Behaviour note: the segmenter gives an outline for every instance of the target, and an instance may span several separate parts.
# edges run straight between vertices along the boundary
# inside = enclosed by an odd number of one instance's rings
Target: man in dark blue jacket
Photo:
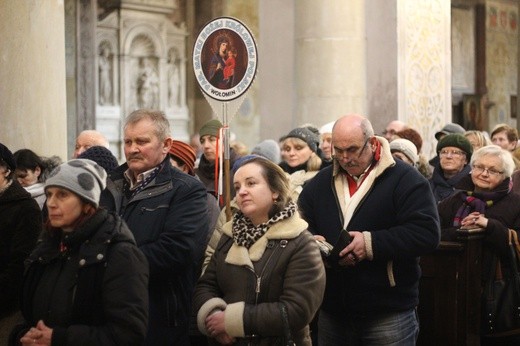
[[[127,162],[110,174],[106,193],[102,200],[103,206],[118,212],[127,223],[134,236],[139,248],[146,256],[150,266],[149,291],[149,299],[150,311],[146,345],[190,345],[188,336],[192,294],[197,278],[198,267],[203,256],[208,227],[206,190],[200,181],[171,166],[168,154],[171,144],[169,122],[161,111],[137,110],[129,115],[125,120],[124,131],[124,150]]]
[[[374,131],[368,119],[358,115],[346,115],[335,123],[332,134],[334,161],[333,165],[323,169],[305,186],[299,198],[300,210],[314,236],[335,245],[342,230],[347,230],[352,242],[348,245],[340,245],[339,259],[328,259],[326,292],[319,317],[319,345],[415,345],[419,329],[416,311],[420,275],[419,256],[433,251],[439,245],[440,233],[436,204],[427,181],[418,171],[411,166],[393,159],[386,139],[374,136]]]

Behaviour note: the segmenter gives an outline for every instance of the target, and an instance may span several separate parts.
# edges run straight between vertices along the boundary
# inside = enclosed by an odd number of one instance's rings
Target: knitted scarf
[[[265,234],[271,225],[277,222],[290,217],[296,212],[296,204],[292,202],[287,205],[287,207],[277,213],[266,222],[255,227],[248,218],[240,211],[235,213],[232,222],[232,233],[234,242],[238,245],[246,247],[248,249],[259,239]]]
[[[504,180],[494,191],[486,192],[466,191],[462,191],[459,196],[462,198],[463,202],[457,211],[454,218],[453,225],[455,227],[460,227],[462,220],[470,214],[470,213],[475,211],[481,213],[485,213],[485,210],[504,197],[510,192],[509,183],[509,178]]]

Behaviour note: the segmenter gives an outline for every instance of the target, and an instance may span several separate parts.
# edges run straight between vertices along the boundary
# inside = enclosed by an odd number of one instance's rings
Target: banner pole
[[[223,142],[224,150],[224,193],[226,216],[226,220],[229,221],[231,220],[231,214],[230,199],[231,199],[230,184],[230,132],[228,120],[228,102],[222,102],[222,109],[224,132],[224,144]]]

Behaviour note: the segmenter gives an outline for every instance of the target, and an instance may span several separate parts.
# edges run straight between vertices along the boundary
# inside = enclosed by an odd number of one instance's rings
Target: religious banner
[[[246,93],[253,82],[257,69],[257,48],[253,37],[249,29],[237,19],[229,17],[219,17],[206,24],[200,32],[195,42],[193,52],[193,64],[195,76],[202,92],[211,107],[223,124],[222,137],[223,141],[219,147],[223,149],[223,160],[223,164],[215,163],[220,167],[219,182],[219,196],[223,194],[221,189],[225,188],[226,209],[230,214],[229,201],[230,203],[229,186],[222,187],[222,182],[229,183],[229,121],[235,115],[243,101]]]

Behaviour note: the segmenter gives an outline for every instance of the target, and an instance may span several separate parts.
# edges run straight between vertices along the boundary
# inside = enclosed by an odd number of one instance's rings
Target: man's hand
[[[348,233],[352,236],[352,240],[339,254],[340,258],[339,264],[342,266],[354,266],[358,263],[363,260],[367,258],[366,252],[366,248],[362,232],[358,231],[351,231]]]

